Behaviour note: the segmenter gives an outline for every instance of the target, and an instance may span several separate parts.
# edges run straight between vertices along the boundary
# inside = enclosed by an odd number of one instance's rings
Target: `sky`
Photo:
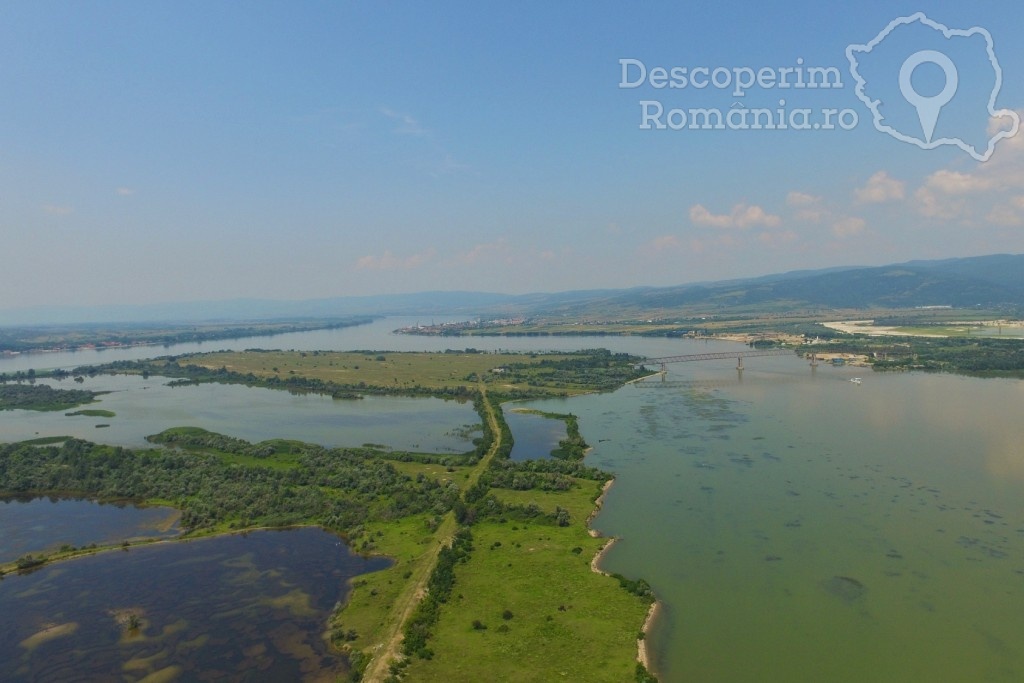
[[[0,309],[53,305],[82,306],[256,298],[299,299],[439,290],[465,290],[516,293],[675,284],[834,266],[1024,251],[1024,135],[1006,136],[1024,108],[1024,7],[1018,2],[747,3],[644,2],[33,2],[0,4]],[[849,45],[867,46],[895,20],[918,12],[947,29],[985,29],[1002,77],[999,89],[984,32],[949,36],[919,21],[898,26],[857,59],[863,98],[846,51]],[[907,76],[920,107],[901,94],[899,75],[909,54],[941,52],[953,63],[956,90],[944,106],[933,107],[951,79],[941,62],[925,60]],[[797,68],[817,67],[820,78],[795,88]],[[702,129],[698,109],[717,111],[724,123]],[[933,135],[925,140],[923,110],[938,111]],[[756,110],[783,112],[772,121],[749,127]]]

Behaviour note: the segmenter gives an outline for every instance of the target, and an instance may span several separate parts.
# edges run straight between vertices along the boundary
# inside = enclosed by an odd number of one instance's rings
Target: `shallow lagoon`
[[[114,551],[52,565],[26,575],[7,576],[0,584],[0,681],[140,680],[153,674],[155,680],[334,680],[347,674],[347,661],[328,650],[323,635],[330,610],[347,593],[346,582],[356,575],[386,567],[389,560],[354,556],[339,538],[315,527],[149,545]]]
[[[98,397],[98,401],[72,410],[48,412],[20,410],[0,411],[0,442],[12,442],[47,436],[71,436],[96,442],[129,447],[150,447],[145,437],[175,426],[194,426],[255,442],[273,438],[295,439],[331,447],[381,443],[400,450],[453,453],[472,450],[472,441],[460,433],[459,427],[480,422],[471,403],[429,398],[367,396],[363,399],[337,400],[318,394],[294,394],[281,390],[225,384],[206,384],[170,387],[168,377],[114,376],[86,377],[84,383],[44,381],[52,386],[111,392]],[[65,414],[86,408],[114,411],[116,417],[69,416]]]
[[[504,418],[509,427],[513,437],[513,446],[509,458],[514,461],[551,458],[552,451],[558,448],[558,443],[567,437],[566,426],[564,421],[533,413],[516,412],[534,407],[524,403],[509,403],[502,406]]]
[[[180,532],[177,522],[180,516],[179,511],[165,507],[138,507],[129,503],[99,503],[87,500],[51,497],[0,499],[0,563],[12,561],[26,554],[54,550],[65,544],[80,547],[91,544],[106,545],[145,538],[165,538],[175,536]]]

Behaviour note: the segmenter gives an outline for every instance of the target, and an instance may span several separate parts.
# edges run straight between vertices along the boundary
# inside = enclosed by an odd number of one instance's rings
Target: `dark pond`
[[[179,511],[166,507],[139,507],[126,502],[110,503],[99,503],[89,500],[48,497],[25,497],[21,498],[0,498],[0,563],[11,561],[26,554],[58,549],[65,544],[79,547],[91,544],[104,545],[146,538],[175,537],[180,531],[178,525]]]
[[[323,637],[329,612],[347,593],[347,581],[356,575],[385,568],[390,560],[355,556],[339,538],[316,527],[149,545],[110,552],[49,566],[27,575],[8,576],[0,582],[0,681],[120,681],[227,680],[260,681],[334,680],[347,674],[346,658],[330,652]]]
[[[503,407],[503,414],[513,436],[513,447],[509,457],[515,461],[550,458],[552,451],[558,448],[558,443],[567,437],[565,421],[533,413],[517,412],[524,409],[522,404],[509,404]]]

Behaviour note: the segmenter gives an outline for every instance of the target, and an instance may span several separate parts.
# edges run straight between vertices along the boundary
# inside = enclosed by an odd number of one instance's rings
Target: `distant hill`
[[[550,295],[547,312],[586,314],[599,309],[609,313],[628,310],[647,311],[686,308],[720,309],[724,307],[755,306],[863,309],[874,308],[903,308],[946,305],[959,308],[982,307],[1024,307],[1024,255],[1002,255],[996,255],[934,261],[917,261],[878,267],[849,267],[776,274],[755,278],[657,288],[641,288],[610,295],[604,293],[589,299],[559,300],[558,295]]]
[[[503,305],[515,297],[510,295],[472,292],[422,292],[422,293],[299,300],[239,299],[201,302],[183,302],[143,305],[80,307],[65,307],[55,306],[0,310],[0,325],[12,326],[16,325],[151,322],[198,322],[328,318],[350,315],[436,315],[474,311]]]
[[[1024,308],[1024,255],[995,255],[928,261],[915,261],[879,267],[845,267],[787,272],[746,279],[686,284],[677,286],[514,295],[474,292],[434,292],[292,301],[248,299],[135,306],[116,306],[85,308],[49,307],[0,311],[0,325],[62,324],[96,322],[157,322],[261,320],[334,317],[355,314],[400,315],[529,315],[612,316],[637,315],[677,309],[719,310],[730,307],[817,308],[867,309],[930,306]]]

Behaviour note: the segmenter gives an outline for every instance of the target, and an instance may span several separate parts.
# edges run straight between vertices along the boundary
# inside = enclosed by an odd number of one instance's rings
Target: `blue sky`
[[[0,6],[0,232],[5,257],[0,272],[0,306],[127,304],[251,297],[293,299],[444,289],[520,292],[675,284],[805,268],[1024,251],[1024,134],[1001,141],[985,163],[951,145],[925,150],[877,131],[850,75],[846,46],[867,43],[896,18],[920,12],[952,29],[987,28],[1004,77],[995,107],[1024,110],[1024,10],[1019,3],[792,3],[751,8],[718,3],[597,3],[93,2],[17,2]],[[724,68],[837,67],[844,87],[831,89],[752,88],[741,98],[725,88],[620,88],[620,58],[655,66]],[[859,118],[851,130],[641,130],[641,100],[671,108],[779,108],[850,110]],[[983,101],[992,66],[969,45],[950,51],[959,66],[960,96],[944,108],[936,132],[982,139],[993,132]],[[881,52],[872,76],[896,79],[900,59]],[[937,67],[913,75],[923,94],[941,89]],[[918,126],[912,109],[899,123]]]

